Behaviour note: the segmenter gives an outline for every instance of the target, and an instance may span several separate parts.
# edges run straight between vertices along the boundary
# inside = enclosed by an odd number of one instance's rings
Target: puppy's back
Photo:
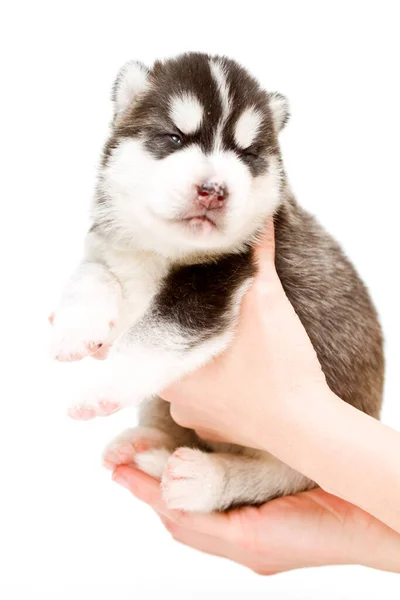
[[[292,197],[288,197],[275,214],[276,268],[288,298],[306,329],[316,351],[329,386],[340,398],[372,416],[379,417],[382,402],[384,371],[383,342],[378,317],[367,290],[354,268],[339,246],[314,218],[298,205]]]

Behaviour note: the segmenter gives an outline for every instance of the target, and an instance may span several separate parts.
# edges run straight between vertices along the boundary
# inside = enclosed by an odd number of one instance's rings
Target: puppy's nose
[[[222,208],[228,196],[228,191],[225,185],[214,183],[210,183],[208,182],[201,185],[197,186],[198,196],[198,203],[202,206],[208,209],[215,209]]]

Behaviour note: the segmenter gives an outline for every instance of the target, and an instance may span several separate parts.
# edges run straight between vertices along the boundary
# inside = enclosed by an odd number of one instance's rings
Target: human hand
[[[185,513],[168,510],[162,498],[159,482],[141,472],[129,467],[120,467],[115,470],[113,479],[131,491],[137,498],[151,506],[159,515],[166,528],[177,541],[206,553],[226,558],[243,565],[260,574],[268,575],[300,568],[344,564],[358,564],[386,571],[400,572],[400,536],[392,530],[360,509],[319,489],[284,498],[274,500],[258,508],[248,507],[224,513],[203,514]]]
[[[274,238],[273,225],[271,220],[262,241],[256,249],[259,271],[253,284],[243,300],[240,318],[235,339],[226,351],[202,368],[180,380],[162,393],[164,399],[171,402],[171,414],[178,424],[195,430],[203,437],[219,440],[223,439],[247,446],[264,449],[263,442],[267,437],[271,445],[274,434],[280,434],[282,445],[286,443],[284,433],[278,428],[299,410],[311,413],[313,400],[320,402],[323,395],[327,397],[334,396],[328,387],[312,344],[302,324],[286,296],[275,269],[274,258]]]

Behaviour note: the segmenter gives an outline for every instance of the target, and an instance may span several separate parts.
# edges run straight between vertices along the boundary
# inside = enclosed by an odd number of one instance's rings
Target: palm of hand
[[[187,514],[168,510],[163,501],[159,483],[146,475],[128,467],[119,467],[114,474],[114,479],[129,489],[141,500],[149,504],[159,515],[166,528],[177,541],[207,553],[227,558],[243,565],[260,574],[272,574],[298,568],[337,564],[347,564],[358,562],[360,548],[354,548],[353,540],[359,538],[359,529],[369,530],[374,520],[361,510],[319,489],[288,497],[277,499],[259,507],[247,507],[217,514]]]

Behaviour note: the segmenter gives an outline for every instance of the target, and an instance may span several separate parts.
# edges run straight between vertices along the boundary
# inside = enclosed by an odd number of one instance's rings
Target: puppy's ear
[[[277,92],[272,92],[268,94],[269,98],[269,106],[271,110],[273,118],[275,129],[278,134],[283,128],[288,121],[290,116],[289,107],[288,101],[286,97],[281,94]]]
[[[139,94],[147,89],[148,85],[148,80],[150,71],[145,65],[137,61],[130,61],[121,68],[118,74],[112,90],[112,97],[115,107],[115,116],[120,115],[133,105]]]

